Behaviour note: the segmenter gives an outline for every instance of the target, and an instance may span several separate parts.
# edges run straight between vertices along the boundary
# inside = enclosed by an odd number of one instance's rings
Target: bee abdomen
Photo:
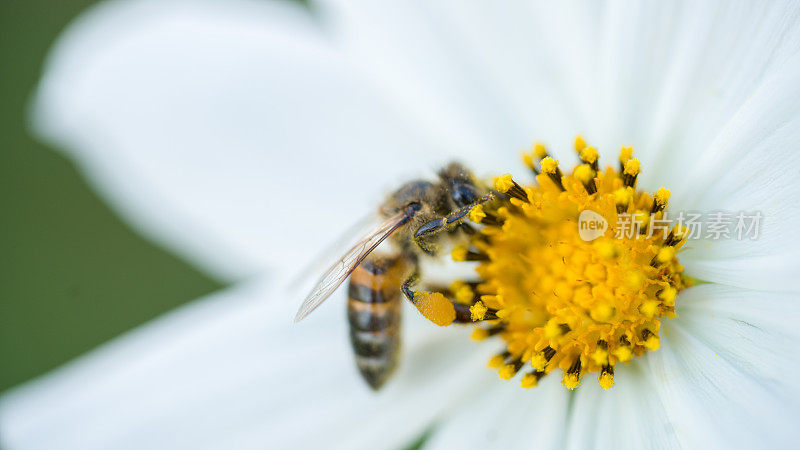
[[[348,309],[348,319],[350,326],[350,338],[357,365],[363,377],[373,389],[379,389],[396,368],[400,344],[400,277],[396,270],[392,270],[397,261],[369,258],[353,272],[350,279]]]

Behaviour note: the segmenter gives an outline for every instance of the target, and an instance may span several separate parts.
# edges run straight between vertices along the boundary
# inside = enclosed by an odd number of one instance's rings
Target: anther
[[[526,388],[531,388],[536,386],[541,378],[546,374],[542,371],[533,371],[528,373],[527,373],[522,377],[521,382],[521,387]]]
[[[599,156],[595,147],[588,146],[579,152],[579,156],[582,162],[590,165],[592,169],[596,172],[598,169],[598,160]]]
[[[640,164],[638,160],[634,158],[630,158],[625,164],[623,175],[623,182],[625,186],[630,187],[634,187],[639,173],[640,173]]]
[[[548,156],[549,156],[546,147],[543,143],[537,142],[534,145],[534,153],[539,159],[543,159]]]
[[[541,173],[536,166],[536,161],[544,158],[548,156],[546,148],[542,143],[537,142],[532,145],[532,151],[529,153],[523,153],[523,160],[526,165],[535,175],[539,175]]]
[[[619,158],[620,172],[624,172],[625,165],[632,157],[633,151],[633,147],[625,147],[623,146],[620,151]]]
[[[613,196],[615,201],[617,214],[620,214],[626,212],[631,201],[633,197],[632,193],[626,188],[622,187],[613,192]]]
[[[564,375],[562,380],[562,384],[569,389],[573,390],[580,384],[580,380],[581,362],[578,356],[575,360]]]
[[[603,365],[607,363],[608,359],[607,343],[605,341],[601,340],[597,342],[597,347],[593,353],[592,353],[591,357],[594,362],[599,365]]]
[[[688,227],[683,226],[678,223],[670,232],[663,245],[670,246],[674,246],[683,240],[687,236],[689,232]]]
[[[574,146],[575,150],[579,153],[587,147],[587,145],[582,135],[577,135],[574,141]]]
[[[506,351],[495,355],[488,361],[487,365],[491,368],[498,369],[503,366],[506,360],[510,356],[510,352]]]
[[[480,341],[492,336],[496,335],[503,331],[505,327],[500,325],[487,328],[474,328],[471,337],[474,340]]]
[[[660,340],[657,335],[648,329],[644,329],[641,334],[642,338],[644,341],[644,346],[650,350],[653,351],[657,350],[660,346]]]
[[[480,223],[485,225],[496,226],[502,226],[505,220],[493,213],[484,209],[482,205],[475,205],[470,211],[469,216],[469,220],[475,223]]]
[[[595,177],[595,173],[590,164],[583,164],[576,167],[573,172],[573,176],[581,182],[589,195],[595,194],[597,190],[594,178]]]
[[[671,194],[669,190],[662,187],[654,194],[653,199],[653,204],[651,209],[651,213],[656,213],[664,210],[666,207]]]
[[[531,359],[531,366],[539,370],[544,370],[549,361],[555,356],[556,352],[555,350],[548,346],[541,351],[533,355]]]
[[[495,179],[494,185],[496,190],[502,193],[518,199],[524,202],[529,203],[527,195],[524,189],[514,181],[510,174],[506,174]]]
[[[670,246],[666,246],[659,249],[656,254],[651,261],[651,266],[656,267],[660,265],[665,264],[673,259],[675,252],[675,248]]]
[[[489,256],[482,252],[469,249],[465,246],[461,245],[456,245],[451,252],[451,256],[454,261],[462,262],[463,261],[485,261],[489,260]]]
[[[499,370],[498,374],[501,379],[510,379],[514,377],[519,371],[523,365],[523,364],[519,358],[517,358],[506,364]]]
[[[565,191],[562,181],[563,174],[558,166],[558,161],[548,156],[541,160],[540,164],[542,172],[550,178],[556,185],[561,191]]]
[[[608,390],[613,386],[614,382],[614,370],[613,366],[609,365],[605,365],[602,369],[601,373],[598,378],[598,381],[600,385],[604,390]]]

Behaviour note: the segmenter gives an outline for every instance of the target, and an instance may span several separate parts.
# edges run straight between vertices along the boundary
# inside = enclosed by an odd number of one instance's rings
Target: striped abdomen
[[[404,278],[406,265],[402,258],[372,255],[360,264],[350,276],[349,287],[348,316],[350,327],[350,337],[358,368],[363,377],[372,388],[376,390],[380,388],[393,372],[397,365],[400,347],[401,292],[400,288]]]

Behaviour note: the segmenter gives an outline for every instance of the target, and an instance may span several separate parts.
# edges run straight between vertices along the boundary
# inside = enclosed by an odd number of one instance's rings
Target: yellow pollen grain
[[[630,203],[633,197],[633,193],[627,188],[623,187],[614,191],[612,195],[617,205],[626,205]]]
[[[617,256],[618,252],[616,247],[612,240],[601,240],[595,240],[594,247],[596,252],[601,258],[606,259],[611,259]]]
[[[671,194],[670,190],[663,187],[660,187],[654,195],[654,200],[657,205],[661,205],[663,206],[667,204]]]
[[[552,338],[560,336],[562,333],[562,329],[558,323],[554,320],[550,320],[544,327],[544,336],[548,338]]]
[[[532,169],[535,169],[535,162],[534,157],[532,154],[528,153],[522,153],[522,156],[524,164],[528,167]]]
[[[455,261],[459,262],[462,261],[466,261],[468,250],[465,246],[461,245],[457,245],[452,249],[451,254],[451,258]]]
[[[511,189],[515,185],[511,174],[506,174],[499,177],[495,178],[494,182],[494,186],[497,191],[504,193]]]
[[[471,334],[471,339],[478,341],[481,341],[486,339],[489,335],[489,334],[488,330],[481,328],[474,328]]]
[[[666,263],[672,260],[675,254],[675,250],[674,247],[664,247],[659,249],[656,256],[656,260],[660,263]]]
[[[443,294],[436,292],[431,293],[423,292],[419,292],[414,294],[414,304],[423,316],[435,324],[441,326],[446,326],[451,324],[455,319],[455,309],[452,304]]]
[[[486,215],[483,209],[483,206],[479,204],[472,207],[469,213],[469,220],[475,223],[480,223]]]
[[[542,352],[540,352],[532,356],[531,361],[531,366],[538,370],[544,370],[547,364],[547,360],[545,356]]]
[[[649,350],[652,351],[658,350],[660,346],[660,339],[656,336],[652,334],[645,340],[644,346]]]
[[[538,381],[537,377],[533,374],[529,373],[523,376],[521,380],[521,387],[526,388],[531,388],[537,386],[538,382]]]
[[[629,160],[632,158],[633,151],[633,147],[625,147],[623,146],[620,151],[619,160],[624,164]]]
[[[499,354],[498,355],[494,355],[487,363],[488,367],[492,368],[497,369],[504,365],[505,358],[503,355]]]
[[[574,177],[580,181],[584,184],[588,183],[594,176],[594,172],[589,164],[584,164],[577,166],[573,173]]]
[[[627,362],[632,358],[633,354],[630,347],[625,346],[621,346],[614,350],[614,356],[621,362]]]
[[[614,377],[611,373],[607,372],[602,372],[600,376],[598,377],[598,381],[600,385],[604,390],[608,390],[613,386],[614,382]]]
[[[548,156],[541,160],[540,164],[542,172],[546,174],[555,174],[558,168],[558,161]]]
[[[457,289],[453,290],[455,297],[456,301],[460,303],[465,304],[471,303],[475,295],[474,291],[472,289],[469,285],[465,284],[458,287]]]
[[[653,318],[659,311],[659,301],[650,299],[644,302],[640,305],[639,310],[645,317],[649,318]]]
[[[596,148],[588,146],[582,150],[579,155],[580,155],[581,160],[591,164],[595,163],[598,159],[599,156]]]
[[[565,373],[562,379],[562,383],[567,389],[573,390],[578,387],[580,383],[580,379],[577,374]]]
[[[483,320],[488,309],[481,301],[477,301],[474,305],[470,306],[470,312],[471,320],[476,321]]]
[[[607,364],[608,360],[608,352],[604,349],[599,347],[592,353],[591,358],[596,364],[601,366]]]
[[[674,306],[675,298],[677,294],[677,289],[671,286],[664,289],[658,294],[658,298],[659,298],[663,301],[665,305],[670,306]]]
[[[513,364],[507,364],[509,365],[505,365],[499,370],[498,374],[501,379],[505,379],[506,380],[510,379],[516,374],[515,367]]]
[[[534,145],[534,153],[537,157],[541,159],[546,157],[547,156],[547,152],[546,147],[543,143],[537,141]]]
[[[640,163],[638,159],[632,158],[625,162],[624,171],[625,174],[633,176],[638,175],[640,171]]]
[[[577,135],[574,141],[574,147],[577,152],[579,152],[584,149],[587,145],[582,135]]]

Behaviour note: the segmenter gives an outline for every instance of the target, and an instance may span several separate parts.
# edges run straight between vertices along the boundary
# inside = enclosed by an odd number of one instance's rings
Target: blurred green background
[[[36,141],[29,133],[26,118],[27,103],[38,80],[47,51],[69,21],[95,2],[87,0],[0,0],[0,170],[0,308],[0,391],[47,371],[115,336],[176,306],[222,287],[221,283],[142,239],[118,219],[90,189],[74,165],[55,150]]]

